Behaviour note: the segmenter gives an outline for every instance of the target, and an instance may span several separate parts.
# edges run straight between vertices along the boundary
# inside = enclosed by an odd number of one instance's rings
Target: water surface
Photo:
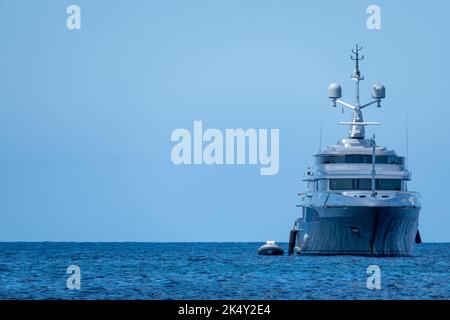
[[[350,256],[258,256],[255,251],[262,243],[0,243],[0,299],[450,299],[450,243],[426,243],[416,246],[413,257],[381,258]],[[67,276],[66,270],[69,265],[78,265],[81,270],[81,290],[69,290],[66,285]],[[367,290],[367,267],[374,264],[381,268],[381,290]]]

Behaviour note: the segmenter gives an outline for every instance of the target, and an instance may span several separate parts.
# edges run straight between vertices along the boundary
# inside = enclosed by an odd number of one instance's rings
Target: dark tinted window
[[[330,190],[363,190],[367,191],[372,189],[372,179],[330,179]],[[401,190],[401,180],[397,179],[376,179],[375,186],[376,190]]]
[[[372,163],[372,156],[370,155],[362,155],[361,158],[362,162],[361,160],[361,163]]]
[[[401,180],[397,179],[376,179],[376,189],[379,190],[401,190]]]
[[[329,164],[334,163],[345,163],[345,157],[343,156],[324,156],[319,158],[321,158],[321,163]]]
[[[385,156],[376,156],[375,159],[376,163],[379,164],[387,164],[387,158],[389,157]]]
[[[337,156],[327,155],[325,156],[317,156],[316,161],[319,164],[323,164],[346,163],[363,163],[368,164],[372,163],[372,155],[353,155]],[[377,164],[404,164],[404,157],[392,156],[376,156],[375,160]]]
[[[341,156],[317,156],[316,161],[317,163],[322,164],[326,164],[341,163],[345,163],[345,157]]]
[[[354,190],[354,180],[356,179],[330,179],[330,190]]]
[[[388,156],[387,159],[387,163],[390,164],[404,164],[404,157],[390,156]]]
[[[357,179],[358,183],[357,190],[371,190],[372,188],[372,183],[371,179]]]
[[[346,155],[345,158],[345,162],[348,163],[361,163],[361,155]]]

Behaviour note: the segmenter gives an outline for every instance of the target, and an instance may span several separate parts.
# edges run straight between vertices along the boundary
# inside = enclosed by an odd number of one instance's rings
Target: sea
[[[111,299],[277,299],[285,300],[334,299],[340,300],[371,299],[450,299],[450,243],[424,243],[416,245],[413,257],[395,257],[383,258],[351,256],[260,256],[255,252],[263,243],[72,243],[68,242],[10,243],[2,242],[0,246],[0,299],[80,299],[84,300]],[[279,244],[287,251],[287,243]]]

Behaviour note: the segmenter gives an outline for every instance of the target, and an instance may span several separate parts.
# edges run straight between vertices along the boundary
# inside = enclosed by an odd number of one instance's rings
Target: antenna
[[[359,56],[363,46],[356,44],[355,49],[352,49],[352,55],[350,56],[351,60],[355,61],[356,67],[351,77],[356,83],[355,86],[355,91],[356,97],[354,105],[345,102],[340,99],[342,95],[342,90],[340,85],[336,83],[332,83],[328,88],[328,96],[332,101],[334,108],[338,103],[353,110],[353,117],[351,122],[341,122],[340,124],[350,125],[350,138],[359,139],[364,139],[365,135],[364,125],[378,125],[378,122],[364,122],[361,110],[371,105],[376,103],[378,107],[381,107],[381,100],[385,98],[385,88],[383,85],[379,84],[374,85],[372,89],[372,97],[374,100],[363,105],[360,104],[359,85],[360,80],[364,80],[364,76],[362,76],[359,67],[359,61],[364,60],[364,55]]]
[[[408,153],[409,145],[409,101],[407,97],[406,100],[406,141],[405,160],[405,168],[408,168],[408,163],[409,163],[408,159],[409,159]]]
[[[376,190],[375,182],[376,172],[375,168],[376,158],[376,147],[375,134],[373,134],[373,137],[369,140],[371,141],[372,153],[372,162],[371,181],[371,196],[374,197],[375,197],[377,193],[376,194],[375,188]]]
[[[364,56],[363,54],[360,58],[359,55],[359,51],[361,51],[363,47],[356,44],[356,49],[352,49],[352,53],[354,53],[350,56],[351,60],[355,61],[356,65],[356,66],[353,76],[352,74],[352,79],[358,80],[364,80],[364,79],[363,75],[362,77],[359,68],[359,61],[360,61],[364,60]],[[352,55],[354,54],[355,56]]]
[[[364,80],[364,76],[361,75],[359,68],[359,61],[363,60],[364,59],[364,55],[362,55],[360,59],[359,55],[359,51],[363,50],[362,49],[362,46],[358,46],[358,44],[356,44],[356,49],[352,49],[352,53],[356,56],[355,57],[352,55],[350,56],[351,60],[355,61],[356,67],[353,74],[352,73],[351,79],[355,80],[356,82],[355,90],[356,92],[356,106],[359,106],[360,102],[359,87],[359,82],[360,80]]]
[[[324,104],[322,101],[321,105],[321,109],[320,122],[320,126],[319,143],[319,152],[321,151],[322,145],[322,139],[323,123],[323,117],[324,111],[323,113],[324,108]]]

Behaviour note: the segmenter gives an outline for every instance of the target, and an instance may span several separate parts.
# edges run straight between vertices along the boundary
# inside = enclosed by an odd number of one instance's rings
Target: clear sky
[[[367,129],[368,134],[376,133],[378,143],[405,154],[406,110],[409,105],[409,168],[414,174],[408,189],[422,192],[420,228],[424,241],[450,241],[450,218],[448,200],[450,123],[448,95],[450,84],[450,45],[448,40],[450,5],[448,1],[276,1],[260,0],[98,1],[0,0],[0,241],[264,241],[269,239],[287,241],[290,228],[298,214],[296,193],[306,189],[301,179],[319,145],[320,120],[323,113],[322,147],[347,135],[347,129],[336,122],[350,120],[351,114],[332,108],[326,97],[326,89],[329,82],[340,81],[345,100],[353,100],[353,82],[349,79],[354,67],[349,58],[351,49],[357,41],[364,46],[365,59],[360,67],[366,78],[361,87],[362,100],[369,100],[371,86],[379,81],[387,86],[387,96],[383,108],[368,108],[364,120],[381,122],[381,126]],[[193,130],[193,120],[201,120],[206,128],[278,128],[280,132],[280,167],[277,176],[260,176],[258,166],[175,166],[171,161],[171,132],[179,127]],[[81,30],[67,30],[66,9],[72,3],[81,7]],[[367,7],[376,3],[381,9],[381,31],[366,28]]]

